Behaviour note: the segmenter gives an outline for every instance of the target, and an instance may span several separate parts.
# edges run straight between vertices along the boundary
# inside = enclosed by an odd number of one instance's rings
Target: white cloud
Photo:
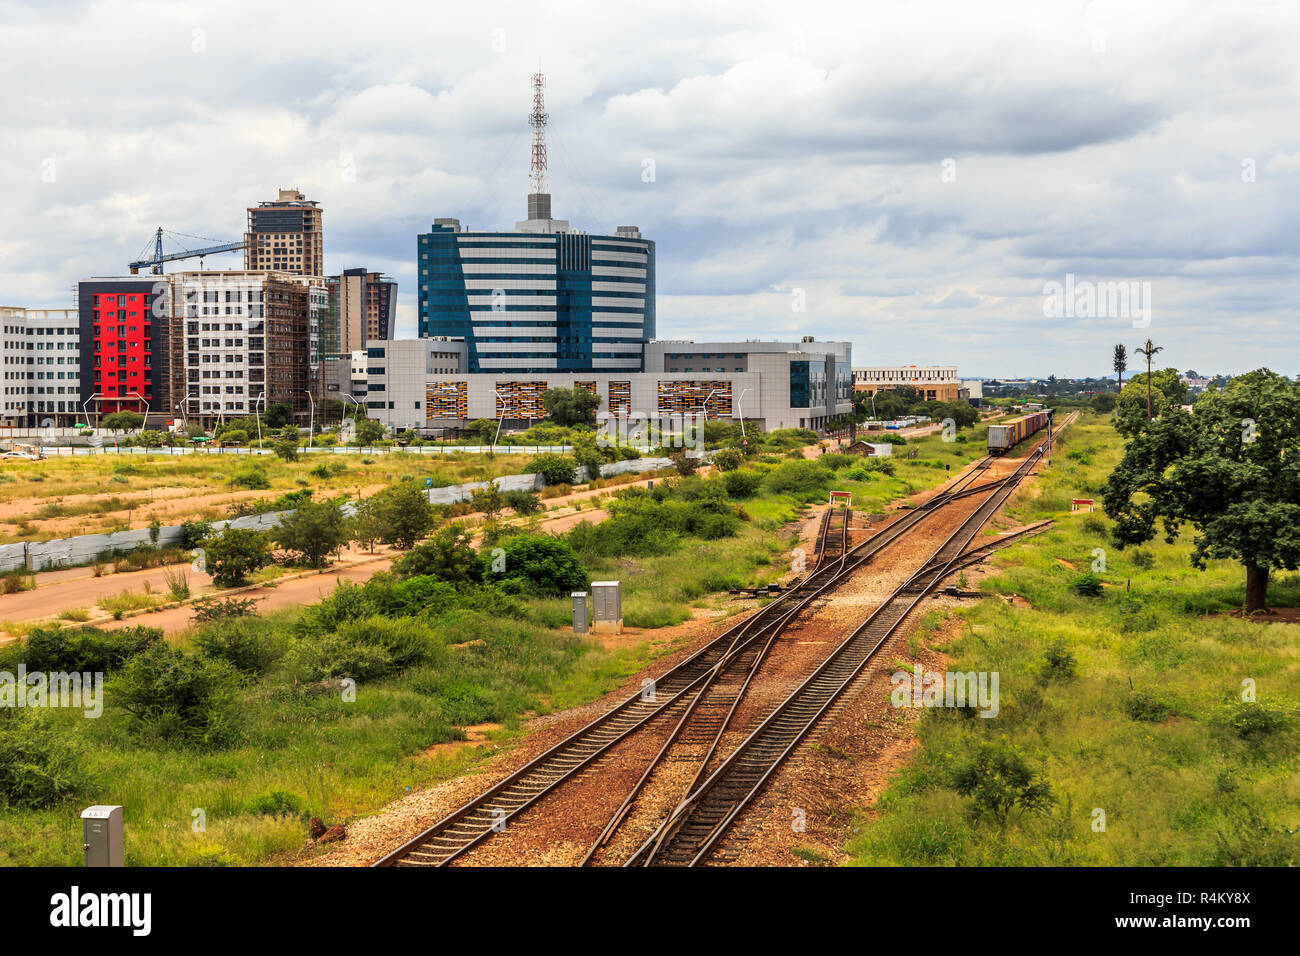
[[[423,5],[323,1],[308,8],[237,0],[221,3],[106,2],[71,5],[0,3],[0,80],[0,301],[65,307],[78,277],[120,273],[158,227],[225,240],[242,234],[245,207],[294,184],[324,205],[327,267],[388,269],[401,281],[401,328],[413,329],[415,235],[437,216],[456,216],[474,228],[505,228],[522,216],[527,183],[529,76],[540,63],[548,78],[551,178],[556,213],[593,232],[632,222],[658,242],[659,334],[849,337],[870,361],[955,362],[969,374],[1102,372],[1113,343],[1134,337],[1123,321],[1045,322],[1041,286],[1068,273],[1101,281],[1128,277],[1153,282],[1156,309],[1150,331],[1178,366],[1237,371],[1300,354],[1293,309],[1300,201],[1294,72],[1300,11],[1288,4],[1091,2],[1072,12],[1040,3],[911,5],[662,3],[625,9],[605,4],[470,6],[453,18]],[[789,289],[806,289],[808,313],[791,313]]]

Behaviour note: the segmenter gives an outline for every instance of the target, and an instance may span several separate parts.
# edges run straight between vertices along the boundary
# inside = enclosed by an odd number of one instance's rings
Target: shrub
[[[359,681],[380,677],[392,670],[392,660],[386,650],[379,646],[355,644],[335,635],[321,635],[300,638],[293,643],[284,658],[284,664],[295,677],[306,682],[315,682],[333,678],[351,678]]]
[[[952,786],[960,795],[971,798],[970,813],[977,818],[986,817],[994,821],[1000,829],[1005,829],[1014,812],[1044,813],[1054,801],[1050,788],[1030,766],[1019,751],[1005,743],[981,743],[974,757],[958,765],[952,773]]]
[[[231,478],[231,484],[235,486],[253,490],[264,490],[270,488],[270,483],[265,470],[259,465],[250,463],[236,469]]]
[[[192,521],[181,524],[181,538],[180,547],[187,551],[193,550],[201,547],[204,540],[211,532],[211,526],[209,522],[203,521]]]
[[[1157,723],[1163,721],[1173,712],[1173,707],[1161,696],[1145,690],[1135,692],[1129,696],[1124,705],[1125,712],[1131,720]]]
[[[435,522],[435,514],[426,492],[413,481],[398,481],[369,499],[381,529],[380,540],[403,550],[409,549],[430,531]]]
[[[576,466],[575,460],[571,456],[549,453],[536,456],[531,459],[527,467],[528,471],[542,475],[546,485],[571,484],[574,480],[574,473]]]
[[[741,466],[744,457],[738,449],[721,449],[712,455],[713,464],[722,472],[733,472]]]
[[[1271,737],[1287,729],[1291,723],[1291,717],[1286,711],[1274,706],[1267,706],[1258,702],[1238,702],[1226,709],[1219,717],[1219,722],[1240,739],[1250,744],[1259,744]]]
[[[293,511],[282,516],[272,535],[281,548],[298,556],[298,560],[310,567],[317,568],[324,566],[328,555],[344,546],[349,539],[350,533],[345,517],[336,502],[324,501],[303,504]]]
[[[84,760],[75,747],[70,737],[54,729],[44,714],[39,717],[6,709],[0,715],[0,801],[9,806],[28,809],[48,807],[65,797],[78,791],[85,784]]]
[[[21,649],[22,659],[30,671],[93,672],[109,673],[119,668],[123,663],[161,640],[164,632],[159,628],[134,627],[106,630],[91,626],[60,628],[36,628],[29,633]]]
[[[485,551],[479,555],[479,576],[484,580],[499,584],[514,581],[524,590],[542,596],[564,596],[576,590],[586,589],[589,578],[573,548],[563,540],[545,535],[523,534],[506,539],[502,544],[504,563],[504,570],[493,572],[491,553]]]
[[[438,657],[443,648],[441,642],[436,639],[428,625],[412,618],[391,618],[383,616],[374,616],[342,623],[335,634],[338,638],[356,646],[379,648],[385,652],[393,670],[400,670],[415,664],[428,663]]]
[[[283,656],[286,650],[285,641],[261,621],[246,618],[242,620],[229,620],[217,625],[210,625],[200,628],[194,636],[194,642],[200,654],[225,662],[238,671],[256,675],[264,673],[273,664]]]
[[[751,498],[757,494],[762,484],[763,475],[756,471],[744,470],[727,471],[723,476],[723,483],[729,497],[739,499]]]
[[[395,562],[392,569],[397,576],[405,578],[430,575],[445,581],[455,583],[471,580],[476,573],[475,565],[476,555],[471,545],[472,536],[468,530],[458,523],[450,523]]]
[[[785,493],[804,500],[813,497],[819,497],[827,491],[833,473],[819,462],[803,459],[784,462],[767,474],[767,482],[769,489],[775,493]]]
[[[1077,594],[1088,597],[1097,597],[1103,593],[1102,579],[1092,572],[1084,572],[1073,577],[1068,585]]]
[[[257,531],[227,527],[223,531],[209,536],[204,543],[208,571],[217,585],[224,587],[241,585],[246,581],[247,575],[267,565],[270,561],[267,535]]]
[[[201,655],[193,656],[160,641],[128,660],[115,680],[114,692],[109,699],[118,702],[140,727],[162,739],[214,746],[229,743],[237,736],[238,714],[235,705],[237,678],[234,670],[226,661]]]
[[[278,789],[259,794],[250,800],[248,806],[248,812],[252,814],[274,816],[278,817],[301,814],[303,807],[303,801],[301,797],[288,791]]]
[[[505,492],[503,496],[504,504],[520,516],[530,516],[542,510],[543,506],[539,495],[533,492],[517,490]]]
[[[1135,567],[1142,569],[1149,569],[1154,566],[1155,560],[1151,552],[1144,549],[1135,549],[1129,557]]]
[[[1043,669],[1043,676],[1047,679],[1067,679],[1075,676],[1076,668],[1076,659],[1061,640],[1050,645],[1045,655]]]
[[[242,598],[232,597],[226,599],[206,598],[195,601],[192,606],[194,611],[194,623],[201,624],[253,615],[258,601],[254,598]]]

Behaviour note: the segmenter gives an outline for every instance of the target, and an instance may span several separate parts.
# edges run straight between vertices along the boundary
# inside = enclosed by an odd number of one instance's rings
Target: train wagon
[[[1051,409],[1045,409],[998,424],[991,424],[988,429],[988,454],[996,456],[1005,454],[1021,441],[1045,427],[1051,414]]]

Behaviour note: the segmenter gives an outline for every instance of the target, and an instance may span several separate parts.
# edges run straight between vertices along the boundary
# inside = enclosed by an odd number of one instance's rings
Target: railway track
[[[372,865],[379,866],[444,866],[505,828],[509,821],[606,754],[611,748],[659,718],[677,719],[665,747],[671,746],[688,725],[691,715],[700,710],[699,727],[718,727],[708,754],[716,752],[717,743],[762,656],[785,627],[817,598],[834,587],[890,543],[897,540],[938,509],[955,500],[1005,486],[1010,478],[971,487],[971,482],[989,466],[987,457],[950,487],[913,510],[906,511],[856,546],[849,547],[849,514],[846,508],[837,531],[832,530],[828,516],[820,532],[817,565],[797,584],[663,674],[646,691],[629,697]]]
[[[893,635],[924,596],[954,569],[955,565],[983,547],[966,551],[973,537],[1040,459],[1044,449],[1040,444],[1006,481],[1000,482],[922,568],[907,580],[858,628],[705,779],[691,790],[653,834],[634,853],[624,865],[698,865],[713,851],[742,812],[752,802],[778,768],[859,675],[881,646]]]
[[[848,552],[850,541],[851,508],[838,508],[831,506],[824,511],[820,526],[816,548],[817,561],[814,566],[814,571],[825,563],[836,560]]]

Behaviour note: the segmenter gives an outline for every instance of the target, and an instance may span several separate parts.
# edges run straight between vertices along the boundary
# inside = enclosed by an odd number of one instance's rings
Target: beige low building
[[[926,401],[954,402],[958,400],[961,385],[955,366],[908,366],[854,368],[852,374],[854,391],[869,394],[882,390],[910,387],[916,389]]]

